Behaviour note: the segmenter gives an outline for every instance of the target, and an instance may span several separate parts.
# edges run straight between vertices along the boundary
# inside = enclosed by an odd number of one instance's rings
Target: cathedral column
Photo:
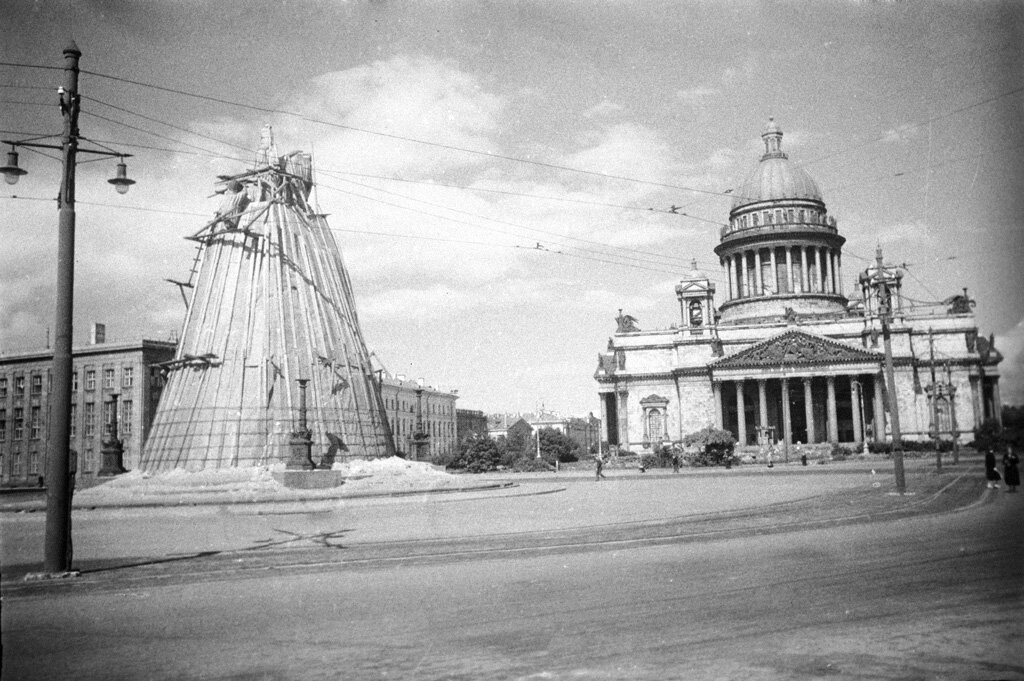
[[[620,391],[617,396],[618,419],[619,431],[619,446],[628,449],[630,441],[629,438],[628,419],[628,391]]]
[[[827,403],[828,425],[828,441],[834,443],[838,443],[838,420],[836,396],[835,385],[835,376],[827,376]]]
[[[781,392],[783,412],[783,436],[784,450],[788,459],[789,448],[792,444],[792,434],[791,410],[788,378],[781,378]]]
[[[807,253],[807,246],[800,246],[801,262],[801,292],[809,292],[809,269]]]
[[[822,273],[820,253],[820,248],[813,246],[814,280],[812,286],[809,287],[811,292],[821,292],[822,284]]]
[[[760,248],[754,249],[755,279],[755,296],[759,297],[762,296],[764,291],[762,279],[762,265]]]
[[[714,407],[715,425],[717,429],[721,430],[724,426],[722,394],[721,387],[721,382],[717,381],[713,381],[712,386],[714,401]]]
[[[873,377],[874,389],[874,438],[877,443],[881,443],[885,442],[886,433],[884,399],[882,385],[882,375],[878,374]]]
[[[825,248],[823,250],[823,259],[825,271],[825,283],[823,288],[823,292],[828,293],[834,293],[834,286],[832,276],[832,254],[831,249]]]
[[[786,250],[787,284],[787,292],[792,294],[795,290],[794,283],[794,278],[792,254],[792,246],[787,246]]]
[[[732,263],[731,255],[724,258],[728,282],[728,297],[730,301],[734,298],[734,293]]]
[[[981,400],[980,381],[978,376],[970,376],[969,380],[971,395],[971,403],[974,419],[975,427],[979,426],[983,421],[984,412],[981,408]]]
[[[842,272],[841,253],[838,249],[835,253],[835,265],[837,285],[837,290],[840,295],[844,295],[843,290]]]
[[[759,413],[759,426],[763,428],[768,425],[767,399],[766,394],[766,379],[757,379],[758,389]]]
[[[739,253],[739,277],[740,275],[738,290],[737,289],[738,298],[742,298],[748,296],[748,286],[746,268],[746,251]]]
[[[807,444],[814,444],[816,440],[816,436],[814,424],[814,416],[812,390],[812,378],[803,378],[804,391],[805,413],[807,440]]]
[[[736,404],[738,417],[737,430],[739,444],[742,446],[747,444],[747,437],[745,417],[744,380],[735,381],[736,389]]]
[[[1000,427],[1002,426],[1002,408],[1000,390],[998,377],[993,377],[992,382],[993,408],[993,418],[996,420]]]
[[[776,248],[774,246],[770,248],[770,262],[771,272],[770,293],[775,294],[779,293],[778,286],[778,276],[776,252]]]
[[[853,435],[854,442],[859,443],[863,441],[863,436],[861,414],[861,405],[863,385],[860,381],[860,378],[851,376],[850,387],[851,394],[852,416],[854,434]]]

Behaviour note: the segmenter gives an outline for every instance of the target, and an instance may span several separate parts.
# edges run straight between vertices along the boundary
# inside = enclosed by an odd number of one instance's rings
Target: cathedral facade
[[[776,443],[787,452],[794,444],[846,444],[862,448],[867,441],[883,442],[892,439],[894,428],[904,439],[955,438],[1000,415],[998,353],[991,338],[980,336],[967,290],[924,312],[904,303],[901,269],[884,264],[880,249],[873,264],[860,272],[853,290],[844,290],[842,246],[846,243],[814,180],[782,151],[783,132],[771,119],[762,134],[766,150],[752,173],[735,189],[728,224],[722,227],[716,251],[727,281],[722,292],[695,266],[676,286],[680,323],[666,330],[639,330],[635,318],[618,313],[618,328],[599,357],[596,374],[605,439],[611,448],[640,452],[680,442],[686,434],[710,426],[731,431],[741,446]],[[891,382],[887,380],[885,346],[891,348]]]

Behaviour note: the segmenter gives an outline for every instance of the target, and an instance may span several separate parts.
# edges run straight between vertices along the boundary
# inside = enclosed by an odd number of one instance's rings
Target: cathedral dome
[[[782,130],[771,117],[762,134],[766,150],[758,165],[753,171],[734,192],[732,211],[747,205],[768,201],[791,199],[802,199],[823,202],[822,195],[816,183],[807,172],[791,161],[781,149]]]

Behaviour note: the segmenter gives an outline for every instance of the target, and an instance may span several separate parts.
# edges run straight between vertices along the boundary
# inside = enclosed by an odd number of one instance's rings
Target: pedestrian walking
[[[599,456],[595,458],[596,472],[596,481],[606,477],[602,471],[604,463],[602,458]]]
[[[1019,466],[1019,458],[1011,446],[1007,446],[1007,451],[1002,460],[1004,472],[1003,476],[1009,492],[1016,492],[1020,483]]]
[[[772,445],[767,448],[766,454],[767,460],[767,468],[773,468],[774,466],[773,461],[774,445]]]
[[[991,448],[986,451],[985,458],[985,471],[988,488],[999,488],[998,482],[1000,481],[1001,477],[996,467],[996,462],[995,455]]]
[[[678,453],[674,453],[672,457],[673,472],[678,474],[680,467],[680,459]]]

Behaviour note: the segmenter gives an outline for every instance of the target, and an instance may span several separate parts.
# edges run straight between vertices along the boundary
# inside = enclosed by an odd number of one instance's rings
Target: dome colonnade
[[[803,316],[845,314],[847,301],[843,294],[841,249],[846,239],[839,234],[835,219],[828,214],[818,186],[808,173],[790,161],[781,148],[783,132],[771,118],[762,135],[766,149],[757,167],[735,191],[729,224],[722,228],[720,244],[714,249],[726,274],[728,300],[720,306],[723,323],[746,322],[781,316],[788,307]]]

